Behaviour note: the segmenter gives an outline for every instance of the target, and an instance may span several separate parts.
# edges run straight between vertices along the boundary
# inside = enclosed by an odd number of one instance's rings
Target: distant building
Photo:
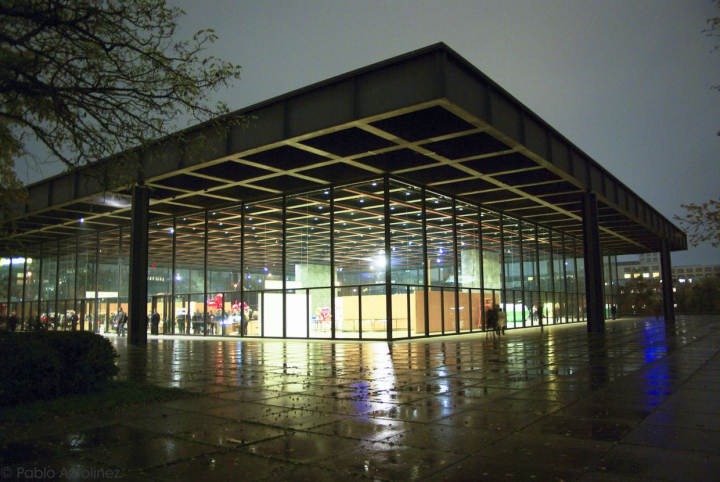
[[[672,269],[672,277],[674,283],[686,283],[684,282],[692,283],[703,278],[715,276],[720,276],[720,265],[686,265],[682,266],[674,266]]]
[[[645,253],[637,256],[636,260],[618,261],[618,279],[621,286],[626,280],[640,277],[648,279],[661,279],[659,253]],[[705,277],[720,276],[720,265],[683,265],[683,266],[672,266],[672,275],[673,283],[691,283]]]

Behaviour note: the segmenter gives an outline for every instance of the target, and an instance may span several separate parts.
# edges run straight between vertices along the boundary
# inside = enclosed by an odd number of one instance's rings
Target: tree
[[[210,105],[210,93],[239,79],[240,67],[203,54],[216,37],[211,30],[199,31],[190,40],[178,41],[175,37],[178,19],[185,14],[181,9],[166,6],[165,0],[4,0],[0,5],[0,176],[0,209],[6,214],[11,202],[22,198],[21,185],[13,171],[14,161],[26,154],[26,142],[34,137],[70,169],[75,169],[166,135],[176,128],[177,121],[184,116],[201,123],[228,111],[224,104]]]
[[[687,231],[690,235],[690,241],[693,246],[697,246],[703,242],[711,242],[713,247],[720,247],[720,200],[711,200],[702,204],[682,204],[681,207],[686,210],[685,216],[673,216],[679,222],[683,230]]]
[[[720,16],[707,19],[707,28],[702,31],[707,35],[705,36],[711,37],[720,38]],[[714,89],[720,91],[720,84],[712,87]],[[713,50],[718,51],[720,50],[720,45],[716,45]],[[714,1],[720,8],[720,0],[714,0]],[[718,131],[718,135],[720,136],[720,131]]]
[[[662,287],[659,279],[648,279],[641,277],[637,277],[626,281],[620,289],[618,304],[618,311],[624,315],[633,315],[656,314],[662,312]]]

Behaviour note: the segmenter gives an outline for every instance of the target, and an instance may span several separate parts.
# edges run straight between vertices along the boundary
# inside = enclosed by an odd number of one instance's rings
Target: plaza
[[[605,334],[588,333],[582,323],[513,330],[500,337],[478,333],[433,339],[392,342],[252,340],[150,336],[146,347],[133,346],[124,338],[108,335],[120,354],[120,378],[186,389],[199,396],[170,402],[90,412],[63,418],[0,426],[0,464],[13,475],[34,470],[112,475],[137,481],[212,480],[409,480],[442,481],[545,480],[700,481],[716,480],[720,470],[720,393],[717,380],[720,370],[720,320],[718,316],[679,316],[675,322],[641,318],[607,321]]]

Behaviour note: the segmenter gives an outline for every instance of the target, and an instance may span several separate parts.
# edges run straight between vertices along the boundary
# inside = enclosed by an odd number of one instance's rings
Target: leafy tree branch
[[[177,128],[176,124],[181,118],[203,123],[229,111],[224,104],[212,104],[210,96],[217,89],[230,86],[240,76],[240,66],[204,54],[217,37],[212,30],[199,31],[189,40],[177,40],[176,33],[179,18],[185,14],[180,9],[166,6],[165,0],[4,0],[0,5],[0,164],[3,214],[7,212],[7,198],[14,196],[12,202],[22,200],[18,181],[12,169],[14,163],[25,151],[26,141],[30,135],[45,145],[53,155],[72,170],[167,135]]]

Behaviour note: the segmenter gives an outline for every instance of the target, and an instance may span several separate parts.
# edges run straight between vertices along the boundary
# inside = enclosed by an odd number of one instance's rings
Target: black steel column
[[[21,312],[20,316],[21,328],[23,331],[25,328],[26,294],[28,268],[27,266],[28,262],[27,261],[28,257],[26,248],[25,253],[23,267],[23,280],[21,304]]]
[[[331,332],[331,339],[335,339],[336,335],[336,306],[335,302],[336,294],[336,277],[335,254],[335,207],[334,203],[335,193],[335,187],[329,187],[330,202],[329,206],[330,210],[330,286]]]
[[[74,309],[73,310],[78,317],[79,330],[84,332],[84,319],[80,319],[80,317],[78,314],[78,289],[79,267],[79,236],[76,236],[75,263],[74,269],[75,269],[74,285],[73,304]],[[81,310],[83,318],[87,315]],[[83,300],[85,297],[83,294]],[[74,327],[70,329],[74,329]]]
[[[504,240],[505,236],[504,217],[503,213],[498,213],[500,234],[500,276],[501,286],[500,290],[502,298],[497,305],[495,302],[494,297],[494,289],[493,292],[493,305],[499,309],[500,305],[504,303],[506,315],[507,317],[507,302],[506,304],[507,296],[505,268],[505,245]]]
[[[282,200],[282,207],[281,220],[282,224],[281,239],[282,244],[281,247],[281,260],[282,266],[281,268],[282,282],[282,337],[287,339],[287,274],[286,270],[287,254],[287,196],[283,193]]]
[[[15,254],[11,251],[9,254],[9,261],[8,266],[9,270],[8,275],[7,303],[7,307],[6,314],[9,319],[11,313],[10,309],[11,305],[11,296],[13,284],[12,277],[13,269],[12,271],[13,263],[13,255]]]
[[[536,274],[538,297],[538,320],[541,330],[543,329],[542,320],[541,316],[545,315],[544,314],[544,306],[542,292],[542,288],[540,266],[540,256],[539,237],[538,226],[534,224],[535,252]]]
[[[92,328],[93,328],[92,332],[99,332],[99,323],[98,319],[99,309],[99,281],[100,239],[100,235],[99,231],[96,235],[96,246],[94,268],[94,292],[95,294],[94,299],[93,322]]]
[[[202,332],[203,336],[208,336],[208,330],[208,285],[209,278],[208,269],[208,251],[209,229],[209,210],[204,210],[204,234],[203,238],[204,242],[203,267],[203,327]]]
[[[145,345],[147,341],[147,311],[148,271],[149,205],[149,191],[147,187],[135,185],[132,190],[131,233],[129,260],[129,294],[128,321],[129,343],[135,345]]]
[[[42,312],[42,303],[43,299],[42,294],[44,288],[43,285],[43,266],[44,258],[45,244],[40,244],[40,260],[39,267],[37,275],[39,276],[38,283],[37,316],[29,321],[29,325],[34,329],[40,329],[41,318]]]
[[[53,328],[59,327],[59,320],[58,305],[59,301],[58,299],[59,289],[60,257],[60,248],[61,244],[58,238],[56,245],[56,278],[54,294],[55,296],[55,302],[54,306],[55,320]]]
[[[459,258],[458,252],[459,248],[457,240],[457,205],[456,200],[453,196],[452,201],[452,207],[453,237],[454,271],[453,275],[455,281],[454,285],[455,313],[455,319],[456,333],[460,334],[460,308],[459,291],[460,287],[459,270],[458,264]]]
[[[425,337],[429,337],[429,315],[429,293],[431,284],[428,254],[427,231],[427,217],[426,192],[424,186],[421,190],[421,207],[422,229],[423,261],[424,291],[424,317]]]
[[[480,297],[480,303],[478,309],[478,329],[482,330],[485,314],[485,298],[484,269],[484,255],[483,242],[482,213],[482,208],[478,206],[477,218],[478,226],[478,243],[479,265],[479,275]]]
[[[660,254],[662,283],[663,307],[665,321],[675,321],[674,305],[673,288],[671,268],[671,258],[669,244],[667,238],[663,237],[661,241],[661,249]]]
[[[522,304],[522,326],[525,327],[526,323],[525,310],[526,306],[524,266],[524,246],[522,222],[519,218],[517,221],[518,240],[519,248],[519,255],[520,263],[519,261],[520,275],[520,284]],[[529,310],[532,314],[532,305]]]
[[[241,223],[240,246],[240,276],[239,289],[240,291],[239,306],[241,321],[241,328],[242,326],[242,321],[245,317],[244,305],[245,301],[244,293],[245,273],[244,267],[245,259],[245,222],[247,206],[244,202],[241,206]],[[240,331],[241,336],[247,336],[247,332],[243,333],[242,327]],[[246,320],[246,327],[249,326],[249,320]]]
[[[549,267],[549,274],[551,283],[552,303],[553,324],[557,323],[557,313],[555,309],[556,303],[556,290],[555,283],[554,260],[554,234],[552,230],[548,230],[548,238],[550,258]]]
[[[599,235],[598,214],[596,195],[587,191],[582,194],[582,210],[583,238],[586,296],[586,303],[588,332],[600,333],[604,331],[603,275],[600,242]]]
[[[177,248],[176,244],[177,240],[176,236],[177,224],[177,220],[176,216],[173,216],[172,233],[172,250],[171,271],[170,275],[171,281],[171,303],[169,313],[169,321],[171,329],[171,335],[176,333],[175,327],[176,319],[177,319],[175,302],[176,294],[176,273],[177,269],[176,264],[176,254]],[[184,314],[183,319],[187,316]],[[165,316],[168,316],[167,311]]]
[[[384,232],[385,270],[386,312],[386,334],[387,340],[392,340],[393,336],[392,327],[393,314],[392,305],[392,270],[391,263],[392,259],[391,242],[390,209],[390,179],[386,175],[383,180],[384,184]]]

